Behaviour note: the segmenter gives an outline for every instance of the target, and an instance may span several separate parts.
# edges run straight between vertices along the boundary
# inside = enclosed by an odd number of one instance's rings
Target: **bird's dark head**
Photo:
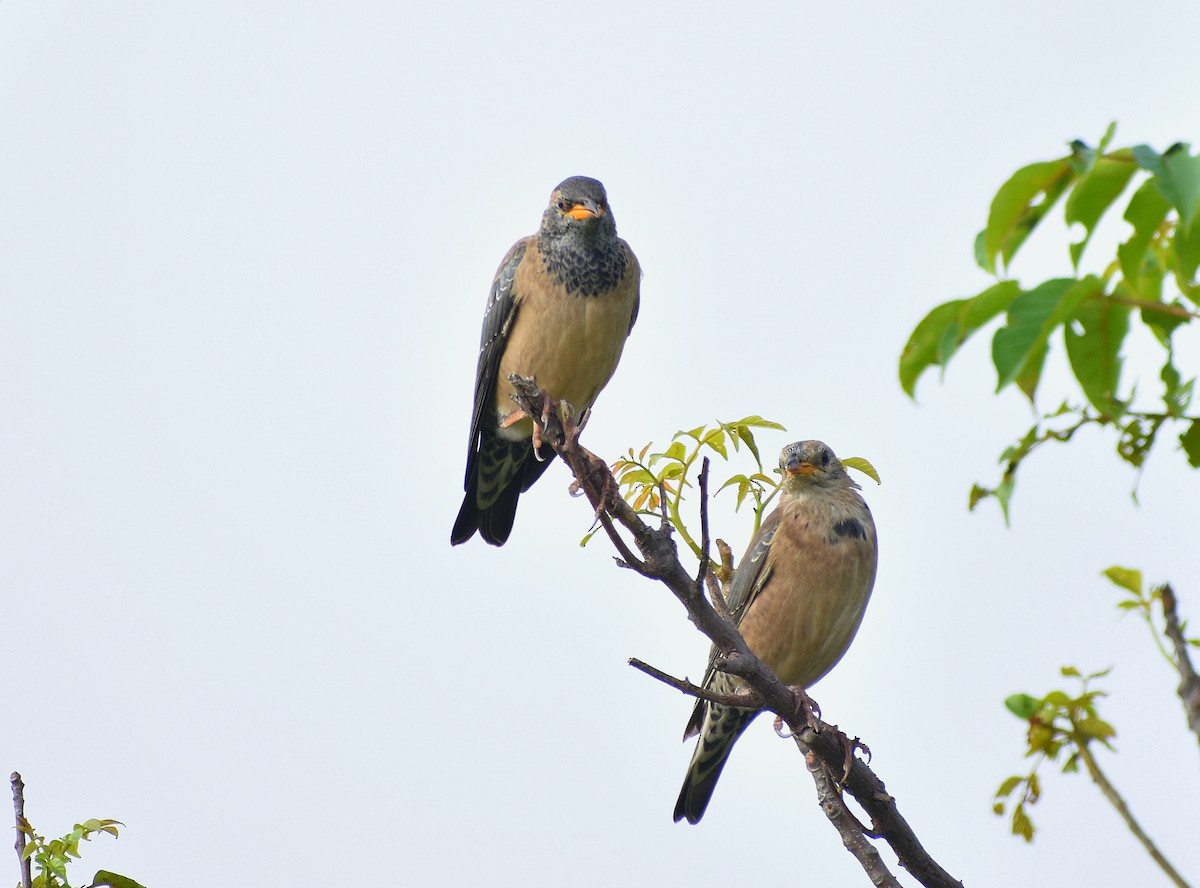
[[[781,450],[779,465],[783,475],[783,484],[786,490],[798,489],[809,484],[827,484],[847,477],[840,461],[826,443],[814,439],[792,443]]]
[[[601,236],[615,236],[616,228],[603,184],[597,180],[587,177],[577,176],[566,179],[554,189],[542,222],[542,234],[553,237],[581,235],[587,238]]]

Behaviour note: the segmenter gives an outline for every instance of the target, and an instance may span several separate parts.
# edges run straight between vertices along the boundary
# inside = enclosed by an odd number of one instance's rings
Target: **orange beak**
[[[800,475],[810,476],[815,472],[815,468],[810,462],[802,462],[795,466],[788,465],[786,471],[789,476]]]
[[[582,220],[598,216],[598,211],[595,205],[591,201],[575,203],[565,214],[570,216],[578,220]]]

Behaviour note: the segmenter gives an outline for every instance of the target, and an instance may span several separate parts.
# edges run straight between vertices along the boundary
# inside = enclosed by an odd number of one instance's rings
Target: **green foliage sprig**
[[[1172,333],[1199,316],[1200,302],[1200,155],[1192,155],[1186,142],[1173,145],[1161,154],[1146,145],[1109,150],[1116,129],[1113,123],[1095,148],[1077,139],[1066,156],[1025,166],[1012,175],[993,197],[986,228],[975,239],[975,260],[998,281],[973,297],[952,300],[934,308],[914,329],[899,359],[899,378],[904,391],[914,398],[917,381],[930,366],[944,368],[968,339],[998,318],[1004,318],[992,337],[991,358],[997,374],[997,392],[1013,384],[1034,404],[1052,339],[1061,328],[1066,357],[1082,398],[1065,401],[1053,412],[1039,415],[1034,425],[1000,456],[1005,470],[996,487],[974,486],[970,507],[989,497],[997,498],[1007,523],[1017,470],[1023,459],[1047,441],[1066,441],[1083,426],[1112,427],[1118,431],[1117,454],[1136,468],[1142,466],[1164,426],[1175,423],[1181,430],[1178,439],[1192,467],[1200,467],[1200,417],[1189,415],[1196,379],[1184,378],[1176,366]],[[1052,208],[1065,197],[1065,222],[1083,227],[1083,237],[1067,246],[1073,274],[1046,280],[1028,288],[1004,276],[1017,253]],[[1164,352],[1160,372],[1162,410],[1134,409],[1135,387],[1122,385],[1123,346],[1135,320],[1146,327]],[[1133,229],[1100,274],[1080,274],[1079,264],[1103,216],[1132,188],[1122,217]]]
[[[755,471],[733,475],[722,483],[717,493],[732,485],[738,490],[734,511],[739,510],[748,496],[753,500],[755,533],[760,527],[765,508],[777,491],[779,481],[765,471],[753,429],[787,430],[783,425],[754,414],[732,422],[717,421],[712,429],[705,425],[675,433],[670,444],[663,452],[651,452],[652,443],[648,443],[637,452],[631,447],[626,455],[617,459],[612,468],[623,497],[640,514],[654,514],[663,508],[672,525],[698,560],[703,557],[701,546],[688,530],[680,511],[685,488],[693,486],[689,475],[707,450],[728,461],[731,448],[736,453],[744,446],[753,458]]]
[[[1063,773],[1077,772],[1082,759],[1091,773],[1095,761],[1088,747],[1095,740],[1112,749],[1110,739],[1115,736],[1115,729],[1098,715],[1097,702],[1104,692],[1089,689],[1089,682],[1107,675],[1108,670],[1083,675],[1074,666],[1061,668],[1061,676],[1080,680],[1080,693],[1073,695],[1061,690],[1054,690],[1039,698],[1026,694],[1015,694],[1005,699],[1005,706],[1015,715],[1028,723],[1026,756],[1036,759],[1028,774],[1010,776],[1002,782],[995,795],[993,810],[998,815],[1004,815],[1007,801],[1016,794],[1011,817],[1011,831],[1028,842],[1032,841],[1035,829],[1027,809],[1041,798],[1041,784],[1038,774],[1039,768],[1047,761],[1057,761],[1062,752],[1068,753],[1061,767]]]
[[[36,831],[28,822],[22,819],[18,827],[28,840],[22,852],[23,859],[31,860],[39,872],[32,879],[32,888],[71,888],[67,872],[68,865],[73,859],[80,859],[79,845],[81,841],[90,841],[94,835],[107,834],[117,838],[120,822],[113,820],[90,819],[76,824],[71,832],[60,838],[47,839]],[[145,888],[132,879],[100,869],[95,875],[88,888],[99,888],[104,885],[113,888]]]
[[[1153,606],[1157,604],[1161,608],[1165,584],[1156,586],[1147,591],[1144,585],[1142,570],[1118,566],[1112,566],[1103,571],[1103,575],[1120,588],[1129,594],[1117,603],[1118,609],[1138,614],[1150,631],[1159,652],[1173,669],[1178,669],[1176,657],[1171,653],[1163,630],[1155,623]],[[1200,638],[1186,638],[1187,646],[1200,648]],[[1185,621],[1180,627],[1180,632],[1186,632],[1187,625]]]
[[[754,518],[751,536],[759,530],[769,504],[779,491],[778,467],[765,468],[753,429],[786,431],[784,426],[755,414],[730,422],[715,421],[713,428],[706,425],[677,432],[668,447],[660,452],[652,452],[653,444],[649,442],[639,450],[632,448],[613,463],[612,469],[622,496],[638,514],[648,515],[665,514],[669,522],[698,560],[703,557],[702,547],[688,528],[681,510],[685,489],[693,486],[692,473],[708,451],[729,462],[731,452],[740,452],[743,446],[753,461],[753,470],[729,475],[717,490],[717,495],[728,488],[736,489],[735,512],[749,499],[752,503]],[[877,483],[881,480],[872,464],[863,457],[849,457],[842,460],[843,467],[861,471]],[[585,545],[594,534],[594,529],[581,542]],[[720,566],[713,561],[714,570]]]

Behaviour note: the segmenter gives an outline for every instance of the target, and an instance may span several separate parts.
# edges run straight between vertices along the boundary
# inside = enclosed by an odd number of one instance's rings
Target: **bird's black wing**
[[[735,571],[726,606],[735,624],[739,624],[750,603],[770,578],[771,570],[767,565],[770,548],[781,523],[781,512],[777,508],[764,522]],[[685,740],[699,732],[703,726],[708,701],[698,699],[684,733]],[[707,688],[716,670],[714,664],[718,652],[713,647],[703,683]]]
[[[524,238],[513,245],[502,261],[493,281],[487,302],[482,326],[464,486],[468,484],[477,460],[481,428],[488,410],[493,408],[500,361],[519,308],[514,290],[514,281],[517,269],[524,257],[532,238]]]

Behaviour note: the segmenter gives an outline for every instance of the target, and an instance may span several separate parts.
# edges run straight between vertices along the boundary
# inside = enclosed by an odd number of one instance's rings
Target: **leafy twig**
[[[1134,817],[1127,804],[1101,769],[1091,749],[1091,743],[1098,742],[1111,748],[1110,740],[1117,733],[1111,725],[1098,716],[1097,701],[1104,692],[1089,689],[1090,682],[1107,674],[1108,669],[1084,676],[1072,665],[1061,669],[1062,676],[1080,680],[1082,686],[1079,695],[1074,697],[1061,690],[1053,690],[1040,699],[1026,694],[1014,694],[1005,700],[1006,707],[1014,714],[1028,723],[1026,756],[1037,758],[1028,777],[1013,776],[1006,779],[996,793],[995,813],[1003,814],[1006,799],[1020,786],[1025,786],[1013,809],[1012,830],[1027,841],[1032,841],[1034,827],[1025,809],[1038,801],[1041,791],[1037,771],[1043,760],[1057,761],[1061,752],[1070,750],[1062,768],[1064,773],[1077,771],[1079,762],[1083,763],[1095,783],[1151,857],[1180,888],[1186,888],[1187,884],[1159,850]]]

